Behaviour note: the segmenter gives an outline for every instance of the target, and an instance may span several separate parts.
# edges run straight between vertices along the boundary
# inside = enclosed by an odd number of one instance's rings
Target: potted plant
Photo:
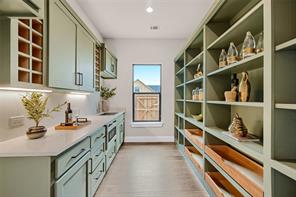
[[[29,139],[35,139],[40,138],[44,136],[47,130],[45,126],[41,126],[39,125],[42,119],[49,117],[50,117],[51,113],[55,112],[59,112],[61,109],[67,102],[65,102],[56,106],[50,110],[46,110],[47,103],[49,98],[48,96],[46,97],[41,93],[33,92],[33,93],[23,96],[21,100],[24,107],[25,107],[27,114],[27,118],[32,120],[35,121],[35,126],[29,128],[29,129],[26,133]]]
[[[101,87],[101,91],[100,95],[101,93],[102,103],[102,111],[105,112],[109,111],[109,99],[117,94],[115,92],[116,88],[111,89],[106,87]]]

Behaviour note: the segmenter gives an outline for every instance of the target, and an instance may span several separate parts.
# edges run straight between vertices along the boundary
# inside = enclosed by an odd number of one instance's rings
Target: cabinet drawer
[[[98,165],[103,158],[105,158],[105,142],[102,142],[99,146],[95,147],[93,147],[91,151],[92,165],[92,171],[94,171],[94,170]]]
[[[96,131],[91,137],[91,148],[96,147],[102,143],[105,139],[104,136],[105,138],[105,127],[102,127]]]
[[[95,196],[94,195],[99,185],[103,179],[105,174],[105,161],[103,158],[97,167],[91,175],[91,196]]]
[[[90,150],[90,139],[89,137],[87,138],[72,148],[64,153],[55,160],[55,177],[58,178],[71,167]]]
[[[116,146],[117,148],[116,143],[117,143],[116,140],[113,140],[112,143],[109,143],[108,152],[107,150],[106,159],[106,163],[107,169],[109,168],[112,162],[115,157],[117,151],[116,148],[117,150]]]
[[[110,121],[107,126],[108,130],[108,132],[111,130],[115,127],[116,127],[117,123],[116,119],[115,119],[111,121]]]

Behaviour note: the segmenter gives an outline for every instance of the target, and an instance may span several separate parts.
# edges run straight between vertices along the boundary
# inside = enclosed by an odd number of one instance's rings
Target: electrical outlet
[[[23,116],[13,116],[15,117],[10,117],[9,120],[9,127],[12,128],[20,127],[24,125],[25,117]]]

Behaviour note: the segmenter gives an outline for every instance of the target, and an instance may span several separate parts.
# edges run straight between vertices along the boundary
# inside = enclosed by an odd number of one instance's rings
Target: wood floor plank
[[[124,145],[121,149],[106,175],[95,196],[96,197],[169,197],[173,196],[182,197],[208,197],[207,193],[200,182],[195,178],[180,154],[174,144],[136,144],[134,145]]]

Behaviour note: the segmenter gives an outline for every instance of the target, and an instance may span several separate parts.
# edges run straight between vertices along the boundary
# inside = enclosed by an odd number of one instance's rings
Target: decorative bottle
[[[238,61],[238,52],[236,47],[233,42],[231,42],[228,50],[227,57],[227,61],[228,65],[235,63]]]
[[[256,49],[256,53],[259,53],[264,51],[264,44],[263,33],[262,31],[259,35],[259,36]]]
[[[222,49],[221,53],[219,57],[219,68],[223,68],[223,67],[227,66],[227,55],[225,49]]]
[[[239,100],[238,95],[238,91],[239,79],[237,78],[237,74],[233,74],[232,76],[231,85],[231,90],[236,91],[237,94],[235,95],[237,95],[235,101],[238,101]]]
[[[246,34],[246,36],[244,40],[243,47],[243,58],[249,57],[253,55],[255,55],[256,45],[255,39],[254,38],[250,31],[249,30]]]
[[[247,72],[242,72],[242,77],[239,87],[239,97],[241,102],[248,102],[250,98],[251,86],[249,81],[249,77]]]

